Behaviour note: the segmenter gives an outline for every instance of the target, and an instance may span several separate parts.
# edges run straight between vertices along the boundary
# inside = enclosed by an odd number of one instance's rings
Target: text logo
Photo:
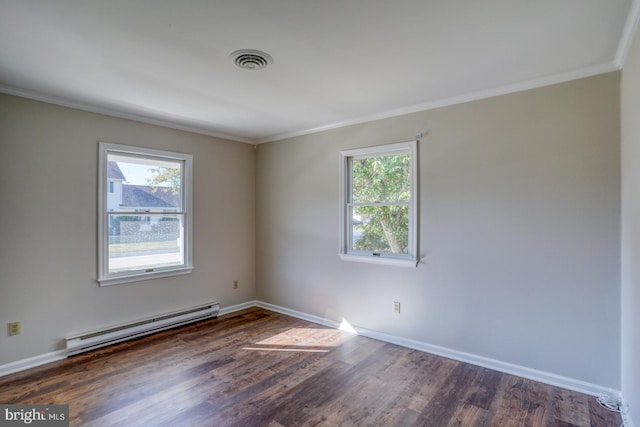
[[[32,426],[45,427],[69,427],[69,405],[6,405],[0,404],[0,427]]]

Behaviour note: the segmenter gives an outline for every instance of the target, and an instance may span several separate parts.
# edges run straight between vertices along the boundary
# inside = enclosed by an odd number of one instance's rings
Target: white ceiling
[[[252,143],[264,142],[354,123],[530,88],[619,69],[639,14],[636,0],[181,0],[0,0],[0,91],[36,99]],[[237,69],[228,55],[238,49],[260,49],[272,55],[275,63],[260,72]]]

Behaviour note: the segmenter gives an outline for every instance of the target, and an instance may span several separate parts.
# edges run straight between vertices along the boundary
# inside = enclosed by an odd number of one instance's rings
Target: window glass
[[[410,173],[410,154],[399,154],[398,155],[378,156],[358,159],[354,159],[352,163],[352,176],[353,202],[386,202],[409,201],[411,184]]]
[[[349,257],[373,257],[412,261],[417,259],[417,234],[416,165],[417,145],[414,141],[345,151],[340,154],[343,162],[341,192],[343,200],[341,234],[342,245],[341,256],[348,260],[364,260]]]
[[[186,155],[103,143],[101,147],[101,166],[105,192],[101,194],[101,229],[99,282],[109,284],[110,279],[121,284],[129,279],[142,280],[190,269],[190,212],[187,208],[190,204],[187,181],[190,177],[191,156]]]
[[[358,206],[353,208],[351,227],[352,239],[351,250],[374,252],[384,252],[398,254],[408,254],[408,236],[409,226],[408,222],[409,212],[408,206]]]

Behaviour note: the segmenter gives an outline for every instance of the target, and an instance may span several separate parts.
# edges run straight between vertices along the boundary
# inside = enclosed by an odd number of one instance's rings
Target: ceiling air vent
[[[273,58],[268,54],[264,52],[256,50],[244,49],[242,50],[237,50],[230,55],[236,65],[240,68],[248,70],[260,70],[265,68],[273,62]]]

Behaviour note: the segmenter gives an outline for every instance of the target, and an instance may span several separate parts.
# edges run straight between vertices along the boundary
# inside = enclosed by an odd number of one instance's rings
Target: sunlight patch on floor
[[[292,328],[243,348],[244,350],[259,351],[281,351],[310,352],[327,353],[331,349],[339,346],[354,336],[355,331],[347,321],[343,319],[339,329],[317,328]]]
[[[288,352],[310,352],[323,353],[327,353],[331,350],[325,349],[319,349],[297,348],[289,348],[267,347],[244,347],[243,350],[258,351],[265,351]]]
[[[348,321],[344,318],[343,318],[341,323],[338,329],[342,331],[343,331],[358,335],[357,334],[357,332]]]

